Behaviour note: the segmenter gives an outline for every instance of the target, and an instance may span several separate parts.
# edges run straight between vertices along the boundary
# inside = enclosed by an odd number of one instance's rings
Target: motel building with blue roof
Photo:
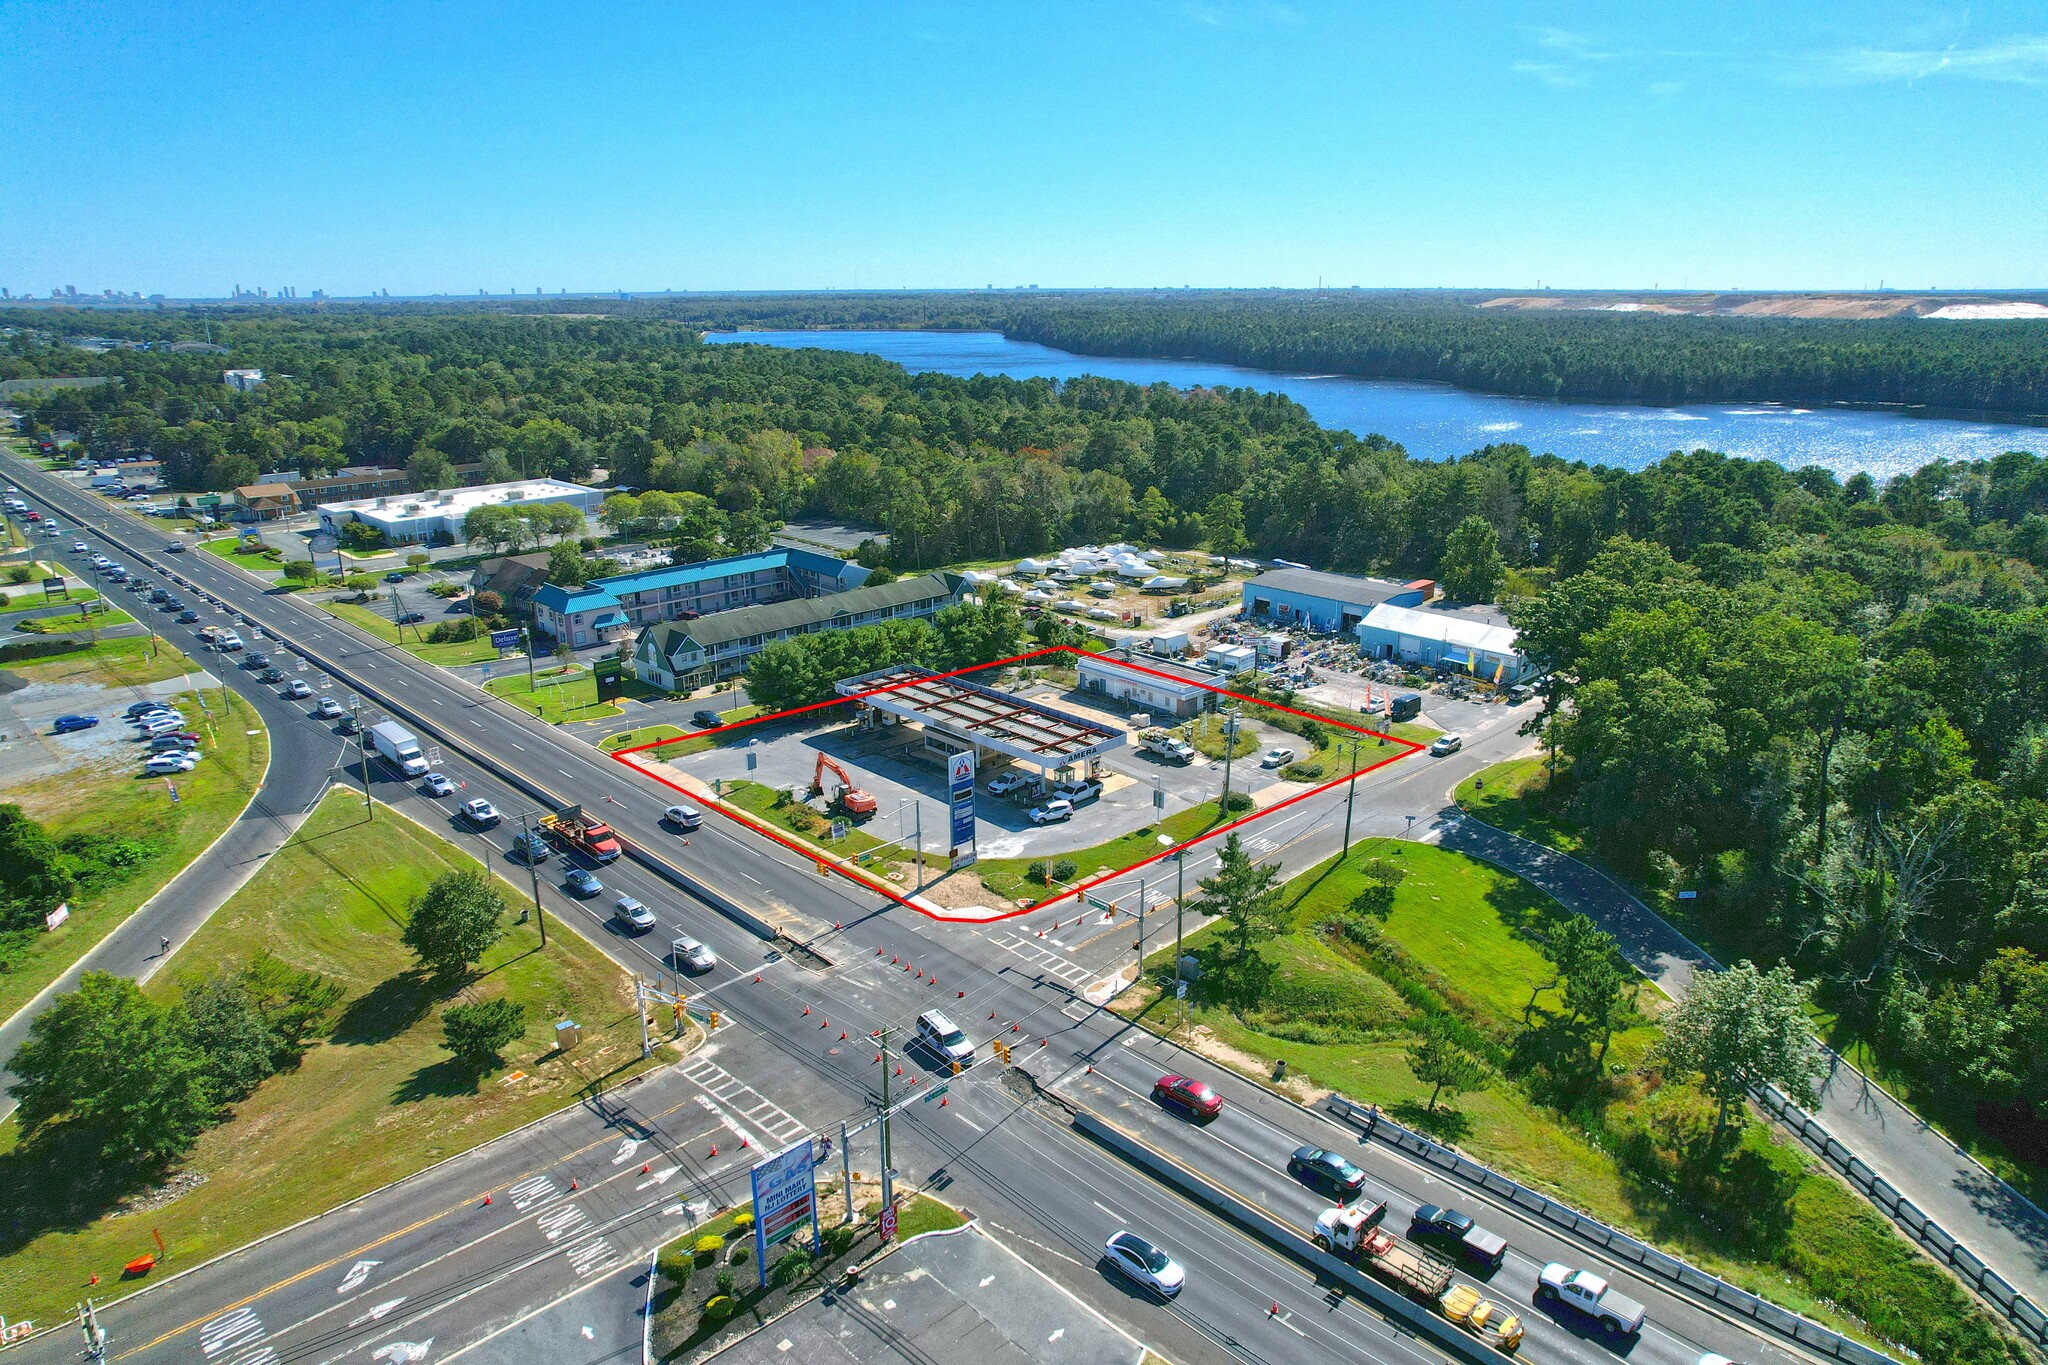
[[[865,583],[870,570],[835,557],[796,547],[776,546],[760,552],[595,579],[577,588],[548,583],[533,595],[534,622],[540,631],[575,648],[615,642],[657,622],[693,619],[739,608],[848,591]]]

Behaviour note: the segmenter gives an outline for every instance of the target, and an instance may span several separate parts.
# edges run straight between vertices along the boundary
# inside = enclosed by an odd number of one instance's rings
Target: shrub
[[[460,595],[462,590],[459,585],[447,582],[443,582],[430,585],[429,592],[438,598],[449,599]]]
[[[749,1257],[749,1248],[743,1244],[732,1246],[728,1256],[729,1265],[736,1266],[744,1265]]]
[[[719,1269],[714,1278],[714,1287],[717,1294],[723,1296],[731,1296],[736,1292],[737,1278],[735,1272],[729,1267]]]
[[[0,592],[0,608],[5,608],[11,599],[7,593]]]
[[[701,1262],[715,1255],[724,1248],[724,1239],[718,1235],[707,1233],[697,1238],[692,1245],[692,1254]]]
[[[733,1226],[735,1234],[744,1234],[752,1231],[755,1221],[755,1214],[750,1209],[738,1212],[734,1217]]]
[[[695,1263],[687,1254],[680,1254],[672,1248],[665,1250],[657,1257],[656,1272],[678,1289],[685,1286],[696,1267]]]
[[[1306,782],[1320,779],[1324,774],[1324,765],[1319,762],[1304,762],[1286,765],[1278,775],[1285,781]]]
[[[790,825],[803,834],[813,834],[823,830],[828,826],[825,818],[807,808],[799,807],[790,812],[787,818]]]
[[[493,591],[486,590],[477,592],[472,600],[471,609],[474,614],[485,616],[495,616],[504,610],[505,602],[502,595]]]
[[[835,1258],[843,1255],[851,1249],[857,1237],[857,1230],[852,1224],[842,1224],[826,1230],[822,1237],[828,1256]]]
[[[525,1029],[525,1005],[500,997],[492,1000],[449,1007],[443,1014],[444,1046],[460,1061],[478,1069],[497,1064],[502,1049],[521,1037]]]
[[[416,571],[423,569],[430,563],[430,555],[418,551],[408,554],[406,561],[409,567]]]
[[[773,1285],[786,1288],[809,1274],[812,1268],[812,1258],[809,1250],[801,1245],[791,1245],[775,1263],[770,1272],[770,1280]]]
[[[344,581],[344,587],[366,595],[375,589],[376,581],[372,575],[365,573],[358,572],[347,575]]]
[[[1249,793],[1233,790],[1225,797],[1224,808],[1226,813],[1235,813],[1252,809],[1255,803]]]
[[[484,631],[484,627],[474,618],[466,617],[455,621],[438,623],[429,628],[426,638],[429,643],[464,642],[478,638]]]
[[[7,572],[7,580],[12,584],[19,585],[28,583],[33,575],[33,567],[26,565],[16,565],[9,568]]]
[[[1062,857],[1053,861],[1051,871],[1053,878],[1062,882],[1071,882],[1078,874],[1078,864],[1071,858]]]
[[[703,1309],[702,1318],[706,1325],[714,1327],[724,1324],[738,1311],[739,1305],[735,1298],[726,1294],[715,1295],[708,1301]]]

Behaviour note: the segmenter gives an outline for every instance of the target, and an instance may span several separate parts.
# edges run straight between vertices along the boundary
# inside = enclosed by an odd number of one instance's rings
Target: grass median
[[[595,677],[581,666],[567,669],[558,666],[537,671],[532,681],[522,672],[490,680],[485,687],[490,693],[545,721],[558,724],[615,717],[625,713],[617,703],[598,701]]]
[[[54,1318],[69,1308],[90,1273],[113,1285],[127,1260],[153,1248],[151,1230],[161,1231],[169,1250],[163,1275],[350,1199],[563,1106],[596,1083],[613,1084],[641,1067],[636,1014],[628,978],[578,935],[558,931],[541,952],[531,925],[512,926],[465,987],[445,998],[417,973],[399,938],[409,904],[437,874],[475,862],[443,838],[380,806],[371,819],[354,793],[327,797],[287,846],[192,939],[146,989],[167,999],[192,978],[267,950],[296,968],[319,971],[347,992],[327,1031],[296,1067],[264,1081],[226,1122],[205,1134],[171,1178],[152,1192],[111,1189],[90,1162],[56,1151],[20,1150],[15,1124],[0,1125],[0,1298],[13,1318]],[[527,1004],[527,1033],[504,1050],[506,1069],[480,1078],[451,1061],[441,1045],[440,1012],[446,1005],[501,996]],[[553,1052],[553,1023],[563,1017],[583,1024],[582,1043],[567,1056]]]
[[[750,727],[688,738],[696,732],[667,724],[658,724],[621,732],[606,737],[598,746],[607,753],[660,741],[659,749],[650,749],[640,756],[650,761],[669,761],[730,744],[741,744],[766,732]],[[746,705],[719,713],[722,724],[732,725],[759,717],[763,712],[759,706]]]
[[[201,550],[244,569],[267,577],[281,572],[282,556],[270,556],[259,552],[245,551],[240,548],[241,543],[238,537],[221,537],[203,541],[200,546]]]
[[[1210,800],[1177,812],[1156,823],[1095,846],[1064,853],[1051,853],[1041,858],[979,859],[973,870],[990,894],[1009,900],[1039,900],[1060,888],[1032,874],[1043,863],[1049,874],[1059,874],[1061,863],[1072,863],[1072,875],[1055,875],[1053,880],[1069,884],[1090,879],[1104,872],[1117,870],[1160,853],[1167,847],[1198,836],[1222,823],[1219,803]],[[1160,843],[1161,835],[1167,836],[1168,844]]]

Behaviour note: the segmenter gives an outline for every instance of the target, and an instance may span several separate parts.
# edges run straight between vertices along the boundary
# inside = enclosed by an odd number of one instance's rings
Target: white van
[[[976,1051],[970,1039],[942,1012],[934,1010],[920,1014],[917,1021],[918,1038],[945,1062],[956,1063],[964,1068],[974,1065]]]

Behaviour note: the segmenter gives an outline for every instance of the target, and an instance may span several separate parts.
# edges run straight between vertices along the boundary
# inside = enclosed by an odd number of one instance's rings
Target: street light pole
[[[366,818],[374,820],[374,806],[370,790],[369,780],[367,746],[364,739],[364,730],[360,721],[360,698],[352,698],[351,715],[356,719],[356,730],[355,737],[358,745],[359,759],[359,766],[366,806]]]
[[[1238,724],[1239,712],[1234,708],[1226,712],[1226,754],[1221,807],[1221,814],[1226,820],[1229,814],[1229,802],[1231,773],[1234,756],[1234,742]]]
[[[1145,880],[1140,878],[1138,884],[1138,923],[1136,945],[1136,973],[1133,984],[1137,984],[1143,977],[1145,923],[1147,892]]]

